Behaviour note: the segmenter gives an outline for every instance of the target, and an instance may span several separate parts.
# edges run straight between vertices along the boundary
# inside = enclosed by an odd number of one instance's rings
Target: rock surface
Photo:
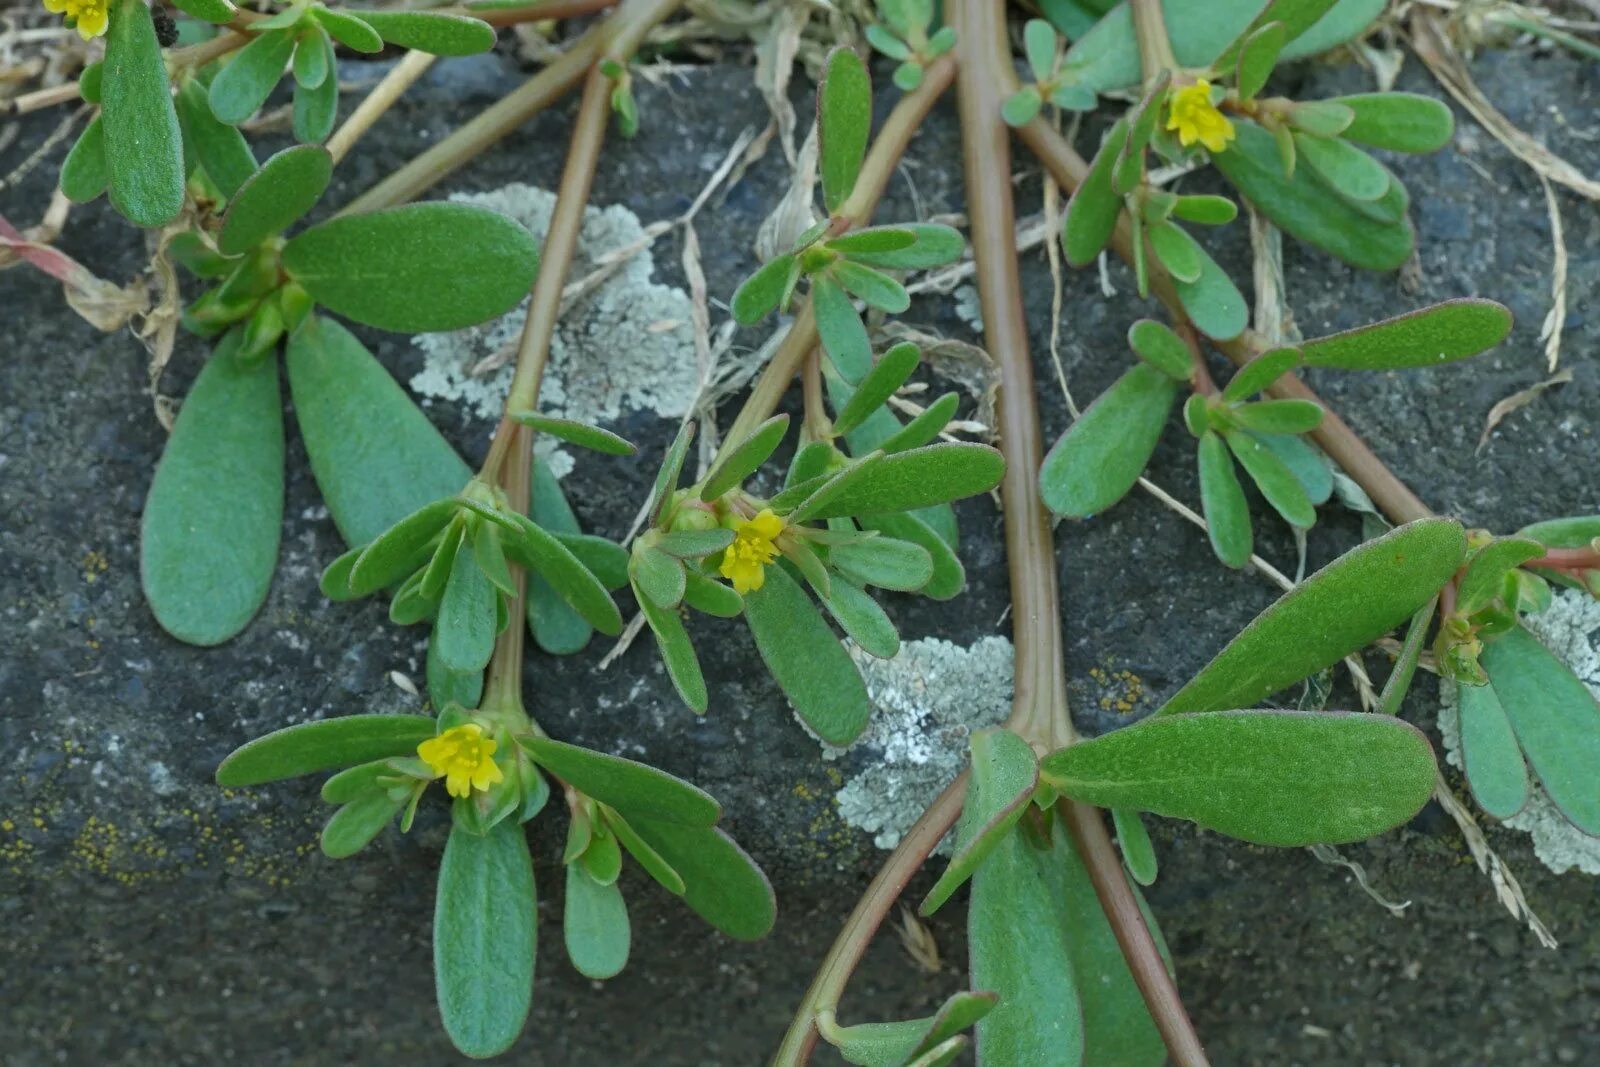
[[[438,809],[344,863],[315,848],[323,810],[311,781],[227,794],[210,784],[217,760],[241,741],[296,720],[370,709],[418,707],[389,674],[421,678],[417,633],[391,627],[379,603],[331,604],[316,592],[316,574],[341,548],[291,430],[283,561],[264,610],[242,637],[214,651],[182,647],[158,631],[138,592],[138,513],[165,435],[151,414],[142,349],[127,334],[101,335],[67,309],[49,278],[18,268],[0,275],[9,344],[0,372],[0,749],[0,1044],[10,1065],[455,1063],[433,1007],[428,928],[444,822]],[[1562,946],[1547,952],[1501,910],[1447,818],[1430,807],[1411,827],[1346,851],[1387,895],[1413,904],[1395,919],[1308,852],[1247,848],[1175,823],[1155,827],[1163,874],[1149,896],[1171,942],[1187,1002],[1217,1064],[1585,1063],[1600,1060],[1600,941],[1589,878],[1547,874],[1519,834],[1489,831]],[[540,819],[534,835],[537,872],[547,893],[534,1020],[507,1061],[528,1064],[758,1064],[768,1055],[839,923],[880,859],[868,835],[843,825],[831,800],[838,782],[761,671],[739,626],[705,623],[695,629],[714,695],[711,713],[698,721],[678,705],[647,641],[600,673],[600,646],[561,662],[533,655],[527,685],[534,711],[555,736],[649,760],[700,783],[724,801],[730,828],[770,872],[780,897],[780,925],[766,944],[741,946],[709,933],[645,879],[625,875],[635,924],[634,961],[604,986],[577,977],[559,947],[559,819]],[[1413,192],[1422,255],[1416,292],[1286,243],[1290,305],[1308,335],[1346,327],[1449,296],[1491,295],[1517,313],[1511,340],[1475,364],[1428,373],[1317,376],[1314,383],[1435,508],[1499,530],[1600,506],[1600,380],[1595,365],[1600,219],[1591,205],[1559,192],[1571,261],[1562,359],[1575,380],[1508,418],[1481,453],[1474,450],[1489,406],[1545,376],[1538,329],[1549,303],[1551,249],[1543,194],[1535,177],[1478,127],[1464,122],[1451,150],[1394,164]],[[1262,579],[1221,569],[1193,527],[1139,494],[1097,519],[1058,531],[1072,700],[1084,729],[1099,733],[1155,706],[1275,594]],[[592,199],[626,206],[647,222],[680,214],[738,133],[767,119],[745,68],[709,66],[640,89],[641,135],[608,144]],[[338,205],[516,82],[516,71],[493,57],[444,63],[375,128],[342,169],[328,203]],[[1584,134],[1600,93],[1593,64],[1517,52],[1484,55],[1474,72],[1507,113],[1589,174],[1600,172],[1600,146]],[[981,500],[960,507],[971,592],[952,607],[902,599],[890,605],[905,635],[968,643],[1005,629],[1006,581],[996,510]],[[1141,312],[1126,270],[1111,269],[1120,297],[1101,300],[1093,271],[1067,277],[1062,360],[1081,404],[1125,367],[1125,328]],[[939,974],[920,972],[886,932],[852,986],[846,1017],[888,1018],[923,1011],[963,983],[960,908],[947,908],[931,926],[944,960]],[[753,265],[754,230],[787,181],[776,150],[708,208],[700,229],[710,294],[724,300]],[[881,211],[899,219],[961,209],[959,137],[948,101],[920,134]],[[571,102],[539,118],[447,183],[450,191],[558,181]],[[626,532],[653,464],[583,458],[568,484],[583,522],[608,536]],[[138,243],[102,203],[75,211],[60,245],[105,278],[125,280],[142,265]],[[1067,423],[1048,356],[1050,279],[1042,254],[1028,254],[1023,268],[1047,432]],[[1186,501],[1197,497],[1186,434],[1175,420],[1154,460],[1152,476]],[[1356,543],[1360,520],[1328,507],[1308,546],[1313,566]],[[430,414],[470,460],[482,457],[490,426],[465,411],[435,404]],[[6,215],[23,226],[42,212],[60,152],[7,196]],[[1368,86],[1359,70],[1320,68],[1291,72],[1284,88],[1319,96]],[[923,299],[905,320],[972,340],[949,300]],[[362,331],[402,382],[422,365],[408,339]],[[1293,539],[1257,509],[1260,552],[1292,572]],[[161,389],[180,397],[205,352],[184,338]],[[58,119],[33,115],[0,160],[8,173]],[[657,455],[671,429],[653,414],[619,428]],[[1225,266],[1249,278],[1243,225],[1218,236]],[[677,238],[657,245],[657,277],[681,286]],[[1040,204],[1036,168],[1019,153],[1020,211]],[[1435,685],[1423,678],[1407,712],[1430,730]],[[1437,87],[1409,66],[1400,87],[1437,94]]]

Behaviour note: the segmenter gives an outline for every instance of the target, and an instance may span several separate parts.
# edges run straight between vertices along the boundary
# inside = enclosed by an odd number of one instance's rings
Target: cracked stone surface
[[[8,334],[0,381],[0,905],[7,938],[0,974],[0,1043],[11,1066],[455,1063],[432,1006],[431,887],[446,827],[439,807],[346,862],[327,861],[314,842],[324,811],[311,780],[228,794],[210,784],[216,762],[241,741],[299,718],[420,705],[393,677],[423,674],[416,632],[390,626],[381,603],[332,604],[317,594],[316,575],[341,549],[292,430],[282,563],[264,609],[243,636],[216,650],[184,648],[157,630],[137,588],[138,515],[165,435],[150,414],[143,350],[126,334],[101,335],[68,310],[50,279],[17,267],[0,274]],[[1563,945],[1546,952],[1500,910],[1444,814],[1429,808],[1407,828],[1345,851],[1386,895],[1415,902],[1396,920],[1308,852],[1240,846],[1180,823],[1152,823],[1163,870],[1149,897],[1170,941],[1188,1005],[1216,1064],[1562,1064],[1600,1061],[1600,931],[1589,877],[1547,872],[1519,832],[1487,831]],[[534,1065],[750,1065],[765,1060],[836,928],[881,858],[869,834],[846,825],[834,797],[842,782],[872,769],[870,751],[825,762],[759,668],[741,626],[707,619],[695,627],[714,697],[704,719],[683,711],[646,641],[600,673],[600,645],[561,662],[535,654],[526,668],[530,701],[554,736],[652,761],[702,784],[725,802],[728,825],[774,877],[780,924],[764,945],[737,945],[706,931],[640,876],[624,876],[636,931],[630,969],[604,986],[579,978],[561,955],[559,928],[561,820],[541,819],[533,832],[544,942],[531,1025],[506,1062]],[[1453,147],[1434,157],[1391,161],[1412,189],[1421,248],[1416,292],[1286,242],[1290,306],[1308,335],[1339,329],[1454,295],[1491,295],[1512,307],[1518,324],[1507,344],[1467,367],[1380,375],[1316,372],[1313,383],[1435,508],[1502,531],[1545,516],[1600,509],[1600,378],[1596,372],[1600,213],[1561,192],[1571,262],[1563,359],[1576,378],[1505,421],[1481,453],[1474,450],[1488,407],[1545,376],[1538,328],[1548,306],[1550,251],[1543,194],[1535,177],[1478,128],[1464,123]],[[1057,531],[1071,695],[1083,730],[1102,732],[1156,706],[1275,594],[1263,580],[1218,567],[1192,526],[1138,494],[1101,517]],[[637,89],[645,126],[636,140],[609,142],[593,190],[596,209],[624,208],[646,224],[682,213],[739,131],[767,120],[746,68],[709,65]],[[340,167],[325,213],[443,134],[521,77],[507,59],[443,60]],[[1475,76],[1507,114],[1590,174],[1600,173],[1600,144],[1585,135],[1600,92],[1596,65],[1557,55],[1491,51],[1474,61]],[[959,506],[970,592],[950,606],[890,597],[902,634],[966,646],[1009,630],[998,513],[986,498]],[[937,975],[917,970],[891,935],[878,939],[850,990],[847,1019],[921,1014],[962,983],[963,909],[947,906],[930,926],[945,963]],[[1124,331],[1141,313],[1127,270],[1112,266],[1118,299],[1101,300],[1093,270],[1067,278],[1062,359],[1079,400],[1100,391],[1127,365]],[[710,294],[721,302],[752,268],[755,230],[786,181],[775,151],[708,207],[700,229]],[[883,219],[961,210],[959,136],[948,100],[920,133],[882,205]],[[438,194],[557,184],[572,102],[535,119]],[[582,456],[566,482],[586,526],[613,537],[626,532],[654,463]],[[123,282],[140,267],[139,244],[102,203],[75,210],[60,245],[104,277]],[[1022,272],[1047,434],[1067,424],[1048,356],[1050,280],[1043,254],[1027,255]],[[1197,499],[1190,443],[1175,419],[1153,459],[1152,477],[1185,500]],[[470,460],[481,459],[490,427],[467,404],[436,399],[429,414]],[[1323,96],[1369,87],[1360,69],[1317,64],[1285,73],[1283,91]],[[1308,542],[1316,566],[1357,542],[1359,518],[1327,508]],[[5,194],[5,215],[24,226],[43,212],[57,157]],[[401,382],[413,381],[427,361],[407,337],[358,330]],[[905,321],[972,340],[953,299],[924,298]],[[625,406],[615,428],[658,456],[672,422]],[[1261,553],[1292,572],[1294,540],[1255,503]],[[59,118],[30,115],[0,161],[8,173]],[[161,387],[181,397],[205,351],[185,338]],[[1246,229],[1233,225],[1212,243],[1236,278],[1248,278]],[[655,281],[684,290],[676,237],[655,248]],[[1435,738],[1436,686],[1424,678],[1405,712]],[[1037,169],[1019,154],[1021,211],[1040,205]],[[1438,94],[1412,63],[1399,87]]]

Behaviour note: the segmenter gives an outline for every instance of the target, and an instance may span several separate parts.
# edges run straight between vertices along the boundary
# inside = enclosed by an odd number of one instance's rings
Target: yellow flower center
[[[1185,148],[1199,141],[1211,152],[1222,152],[1235,135],[1233,124],[1211,101],[1211,84],[1204,78],[1195,83],[1178,90],[1170,97],[1167,129],[1177,131],[1180,142]]]
[[[468,797],[474,789],[485,790],[503,779],[503,772],[491,759],[498,745],[494,739],[484,737],[482,727],[473,723],[467,723],[450,729],[418,745],[418,755],[433,770],[435,778],[445,777],[447,791],[451,796]]]
[[[778,550],[774,542],[785,528],[784,522],[769,509],[764,509],[753,518],[740,521],[735,527],[735,539],[725,551],[720,569],[721,574],[732,582],[736,592],[742,595],[761,588],[764,583],[765,569],[776,557]]]
[[[105,34],[108,24],[108,14],[109,0],[44,0],[44,6],[51,12],[65,15],[68,19],[73,20],[77,31],[85,41]]]

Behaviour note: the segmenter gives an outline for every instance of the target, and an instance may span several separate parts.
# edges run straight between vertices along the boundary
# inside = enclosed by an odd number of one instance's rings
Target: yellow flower
[[[75,20],[75,26],[83,40],[89,40],[104,34],[107,30],[109,0],[43,0],[47,11],[64,15]]]
[[[1171,96],[1166,129],[1178,131],[1180,143],[1187,148],[1198,140],[1211,152],[1222,152],[1236,134],[1232,122],[1218,110],[1211,100],[1211,84],[1203,78],[1192,85],[1180,89]]]
[[[764,509],[753,518],[740,521],[735,528],[735,539],[725,551],[720,569],[722,575],[732,581],[735,590],[741,595],[761,588],[764,583],[765,567],[773,561],[778,550],[774,542],[785,528],[784,522],[769,509]]]
[[[435,778],[446,777],[447,792],[452,796],[468,797],[474,789],[485,790],[503,779],[503,772],[491,759],[498,745],[495,740],[483,737],[482,727],[472,722],[454,727],[418,746],[418,756],[432,768]]]

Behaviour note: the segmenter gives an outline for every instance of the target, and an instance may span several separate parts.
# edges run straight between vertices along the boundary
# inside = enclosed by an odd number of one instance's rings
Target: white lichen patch
[[[893,660],[878,660],[853,649],[875,709],[865,733],[848,750],[822,744],[825,759],[838,759],[846,752],[867,752],[871,758],[870,766],[848,779],[836,795],[839,815],[846,823],[873,834],[876,846],[889,850],[966,764],[971,731],[1003,722],[1010,710],[1014,681],[1014,653],[1010,640],[990,635],[967,647],[932,638],[907,641]]]
[[[679,419],[686,413],[696,396],[697,374],[691,325],[692,303],[685,291],[653,281],[654,261],[649,247],[642,247],[563,314],[554,335],[539,404],[542,412],[593,423],[611,423],[627,410],[652,411],[664,418]],[[460,403],[483,420],[498,420],[513,372],[512,360],[486,373],[473,373],[484,360],[513,355],[527,314],[527,300],[515,310],[487,324],[451,332],[419,335],[414,339],[425,355],[424,368],[409,382],[418,395]],[[574,262],[568,274],[568,285],[590,276],[602,262],[642,242],[646,233],[637,215],[620,205],[586,208]],[[506,213],[543,240],[556,198],[550,191],[515,182],[487,193],[452,195],[451,199]],[[557,474],[571,463],[556,455]]]
[[[1600,601],[1575,590],[1557,592],[1548,611],[1524,618],[1525,627],[1583,680],[1590,690],[1600,697]],[[1538,860],[1558,875],[1574,868],[1592,875],[1600,875],[1600,839],[1583,833],[1566,820],[1536,781],[1527,807],[1502,825],[1530,834]],[[1458,768],[1462,767],[1454,684],[1446,681],[1441,684],[1442,705],[1438,724],[1449,764]]]

